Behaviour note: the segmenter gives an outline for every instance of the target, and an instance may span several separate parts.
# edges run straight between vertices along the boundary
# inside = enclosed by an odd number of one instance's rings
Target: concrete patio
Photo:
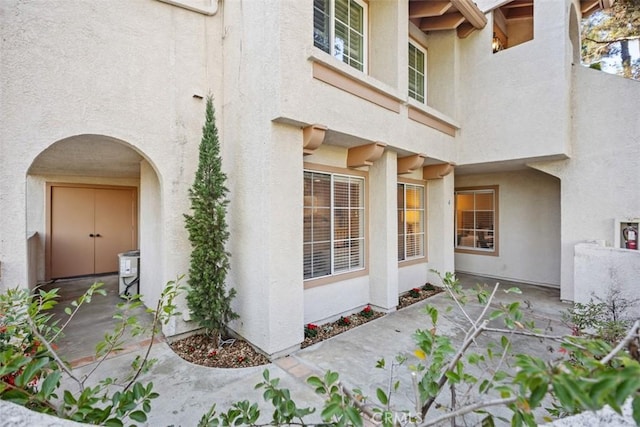
[[[253,389],[262,379],[262,372],[268,368],[272,378],[279,377],[281,386],[291,390],[291,394],[299,406],[322,407],[323,400],[304,382],[309,375],[323,375],[326,370],[339,371],[341,380],[349,388],[360,387],[367,396],[375,396],[376,387],[388,388],[390,367],[397,354],[408,356],[407,365],[418,360],[412,355],[415,348],[412,335],[417,329],[430,329],[431,324],[422,307],[430,303],[440,309],[439,332],[451,336],[454,344],[461,341],[468,323],[459,310],[444,311],[453,302],[442,293],[402,310],[387,315],[364,325],[275,361],[267,366],[229,370],[202,367],[188,363],[176,356],[165,342],[156,343],[151,355],[159,361],[151,372],[140,379],[145,382],[151,381],[161,396],[153,401],[148,425],[194,426],[214,402],[219,410],[226,410],[233,402],[246,399],[257,402],[263,410],[264,421],[268,421],[271,413],[262,399],[262,391]],[[523,291],[522,295],[498,292],[492,305],[521,301],[526,320],[534,320],[539,327],[548,329],[554,335],[570,331],[561,323],[561,313],[569,306],[559,301],[559,290],[515,283],[502,283],[502,291],[516,285]],[[405,366],[394,369],[393,376],[403,384],[393,396],[393,406],[397,409],[415,409],[409,370]],[[524,352],[548,359],[558,357],[557,346],[519,337],[512,337],[515,352]],[[125,372],[130,362],[139,352],[134,344],[131,352],[108,359],[95,373],[95,380]],[[460,274],[459,279],[466,289],[478,283],[496,284],[492,279]],[[471,317],[478,316],[482,308],[476,301],[470,301],[466,308]],[[477,341],[479,346],[485,346],[492,341],[496,344],[499,337],[486,336]],[[384,357],[387,362],[387,370],[375,369],[376,361]],[[80,375],[93,368],[92,363],[75,369],[76,373]],[[307,418],[307,422],[321,421],[317,413]],[[510,413],[493,407],[492,413]],[[88,336],[79,342],[91,341]],[[82,331],[89,335],[90,327]]]

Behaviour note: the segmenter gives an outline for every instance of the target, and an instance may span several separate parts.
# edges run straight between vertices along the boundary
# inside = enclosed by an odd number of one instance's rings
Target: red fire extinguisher
[[[623,236],[625,240],[625,245],[627,249],[632,249],[636,250],[638,242],[637,241],[638,236],[638,232],[635,226],[631,223],[627,223],[627,226],[623,230]]]

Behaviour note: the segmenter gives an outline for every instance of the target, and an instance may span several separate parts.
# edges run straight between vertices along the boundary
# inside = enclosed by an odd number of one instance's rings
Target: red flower
[[[307,329],[312,330],[314,330],[318,328],[318,326],[314,324],[310,323],[308,324],[307,325]]]
[[[368,305],[362,310],[366,313],[370,312],[372,310],[370,306]]]

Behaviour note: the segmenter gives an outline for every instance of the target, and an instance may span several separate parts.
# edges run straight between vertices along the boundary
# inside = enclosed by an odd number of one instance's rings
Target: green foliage
[[[608,58],[619,57],[619,61],[616,66],[616,74],[629,78],[640,79],[640,58],[632,59],[629,50],[629,41],[640,38],[640,0],[616,0],[612,8],[598,11],[583,20],[581,33],[582,39],[582,59],[584,63],[592,65],[597,64],[597,69],[601,69],[602,62]]]
[[[231,302],[236,293],[234,288],[226,290],[225,282],[229,266],[229,254],[225,247],[229,235],[226,219],[227,201],[226,175],[222,170],[221,156],[212,97],[208,96],[206,107],[206,118],[199,150],[199,163],[194,182],[189,191],[192,215],[185,215],[186,227],[192,247],[188,284],[190,289],[186,299],[193,319],[210,332],[218,340],[228,322],[238,317],[231,307]]]
[[[313,338],[317,336],[318,331],[318,327],[316,324],[310,323],[304,326],[304,334],[305,338]]]
[[[636,305],[640,302],[640,298],[627,298],[623,295],[619,288],[612,286],[607,289],[606,294],[604,298],[593,296],[587,304],[576,303],[562,314],[562,319],[568,326],[572,328],[574,335],[588,335],[593,337],[600,338],[608,342],[613,343],[618,341],[622,338],[633,322],[627,315],[628,310]]]
[[[420,289],[418,288],[412,288],[412,289],[408,291],[408,295],[413,298],[417,298],[420,297]]]
[[[264,400],[272,405],[274,409],[270,424],[275,426],[286,425],[297,422],[304,425],[304,417],[313,413],[316,409],[306,408],[299,408],[291,398],[289,389],[279,388],[279,378],[271,379],[268,369],[263,372],[263,381],[256,385],[254,389],[264,389],[263,396]],[[205,415],[199,421],[198,427],[208,427],[242,425],[255,425],[260,416],[260,411],[257,404],[245,400],[234,403],[226,412],[218,414],[216,411],[215,403]]]
[[[365,318],[372,318],[375,313],[371,307],[372,306],[368,305],[362,309],[359,313],[359,315]]]
[[[152,383],[144,384],[136,380],[138,375],[146,370],[154,363],[147,359],[148,354],[143,358],[138,357],[133,361],[131,372],[119,383],[116,378],[106,378],[93,387],[84,387],[91,373],[81,379],[77,378],[57,353],[55,342],[83,304],[90,303],[94,294],[105,295],[102,283],[95,283],[80,297],[64,310],[69,317],[63,325],[59,325],[48,311],[58,302],[58,288],[48,291],[38,290],[34,295],[25,289],[11,289],[0,295],[0,399],[10,401],[33,410],[88,424],[122,426],[124,421],[145,423],[151,408],[151,400],[158,397]],[[118,322],[113,332],[107,332],[103,340],[96,347],[97,368],[104,359],[124,345],[123,337],[126,330],[133,336],[150,332],[129,312],[140,305],[140,295],[135,295],[130,301],[120,304],[114,317]],[[168,321],[175,311],[174,299],[181,288],[177,281],[170,281],[165,288],[155,311],[151,331],[152,337],[149,346],[153,344],[153,335],[159,331],[159,325]],[[79,391],[60,390],[63,371],[78,387]],[[120,389],[114,393],[111,388],[115,385],[120,385]]]
[[[331,371],[327,371],[323,378],[312,376],[307,379],[307,383],[315,388],[316,393],[325,397],[325,403],[321,415],[323,421],[333,426],[345,426],[349,425],[358,427],[363,425],[363,421],[360,409],[355,405],[356,401],[352,395],[348,394],[340,384],[339,379],[339,374]]]
[[[412,356],[398,355],[392,363],[379,358],[375,367],[389,372],[389,379],[387,387],[376,387],[372,398],[365,396],[359,388],[350,391],[340,383],[338,372],[327,371],[323,377],[312,376],[306,381],[325,399],[320,415],[325,424],[335,426],[362,426],[368,418],[373,424],[385,427],[411,425],[440,425],[447,421],[455,425],[467,424],[468,420],[457,420],[473,412],[479,417],[470,423],[493,427],[499,420],[515,426],[537,426],[536,414],[548,404],[547,412],[556,417],[602,408],[606,404],[619,412],[624,402],[631,400],[634,420],[640,425],[640,363],[625,348],[640,339],[640,320],[633,325],[619,345],[588,336],[553,336],[535,327],[532,321],[526,320],[519,302],[495,302],[494,298],[499,289],[497,285],[491,290],[480,286],[470,291],[464,290],[452,272],[442,277],[443,288],[459,312],[455,318],[468,323],[467,328],[458,327],[465,332],[462,343],[454,344],[450,337],[439,332],[440,311],[435,306],[427,305],[425,311],[431,322],[431,328],[417,330],[413,337],[416,346]],[[278,388],[278,379],[271,379],[265,370],[264,381],[256,387],[265,389],[264,398],[275,408],[271,424],[296,422],[305,426],[304,417],[314,411],[310,408],[299,410],[287,390]],[[562,345],[561,352],[566,356],[550,361],[528,354],[513,354],[512,340],[514,336],[532,340],[550,340]],[[215,406],[203,419],[202,425],[254,424],[259,415],[255,406],[243,401],[233,405],[226,415],[215,416]],[[397,371],[406,367],[411,374],[416,408],[396,408],[392,403],[400,388]],[[474,319],[464,305],[467,300],[477,300],[482,310]],[[493,414],[493,406],[501,406],[512,410],[511,420]],[[492,335],[489,340],[478,346],[481,335]],[[516,287],[502,292],[513,294],[522,293]],[[450,395],[449,404],[434,402],[445,402],[447,391]]]

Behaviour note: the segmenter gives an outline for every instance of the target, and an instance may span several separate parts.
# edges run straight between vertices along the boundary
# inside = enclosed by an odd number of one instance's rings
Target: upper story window
[[[426,93],[426,51],[420,46],[410,41],[408,45],[408,74],[409,78],[408,87],[408,96],[422,103],[425,103]]]
[[[363,177],[311,171],[304,171],[304,280],[334,275],[364,269],[365,265],[365,181]]]
[[[424,186],[402,183],[398,183],[397,188],[398,214],[398,260],[401,261],[424,257],[425,253],[425,207]]]
[[[485,187],[458,189],[455,193],[455,206],[456,218],[455,222],[456,236],[456,250],[468,250],[497,255],[497,237],[498,186]]]
[[[367,4],[361,0],[314,0],[314,45],[340,60],[361,71],[365,71],[366,55]]]

